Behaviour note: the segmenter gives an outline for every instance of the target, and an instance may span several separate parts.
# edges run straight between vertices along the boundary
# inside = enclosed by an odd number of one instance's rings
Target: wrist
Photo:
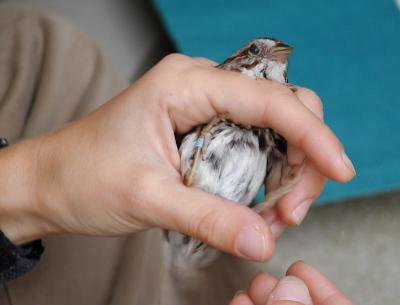
[[[42,237],[52,232],[53,230],[43,214],[43,210],[39,198],[38,177],[40,174],[38,167],[38,158],[41,145],[41,138],[37,139],[23,141],[10,147],[0,150],[0,229],[7,236],[9,240],[15,244],[22,244]]]

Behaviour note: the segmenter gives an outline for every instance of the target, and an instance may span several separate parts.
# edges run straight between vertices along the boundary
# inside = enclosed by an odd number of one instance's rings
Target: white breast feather
[[[266,175],[267,159],[270,148],[262,152],[258,148],[258,137],[250,130],[243,129],[234,125],[231,127],[226,127],[210,141],[205,153],[199,161],[196,168],[192,187],[197,187],[207,192],[227,199],[236,202],[247,205],[254,199]],[[176,232],[169,232],[169,244],[170,248],[167,257],[170,266],[178,273],[181,278],[190,277],[195,273],[197,269],[208,265],[215,260],[219,252],[213,248],[209,247],[193,253],[194,248],[200,244],[197,240],[190,239],[188,243],[184,243],[185,236]],[[181,163],[181,173],[183,177],[191,168],[191,159],[196,149],[195,145],[197,138],[197,133],[193,132],[185,137],[180,147]],[[254,147],[242,146],[234,146],[232,149],[230,144],[233,140],[251,143]],[[212,154],[220,162],[218,170],[214,169],[210,159]]]
[[[283,63],[275,61],[270,61],[269,65],[268,63],[266,74],[267,74],[269,79],[282,83],[285,83],[286,81],[284,77],[286,69],[287,69],[287,63]]]

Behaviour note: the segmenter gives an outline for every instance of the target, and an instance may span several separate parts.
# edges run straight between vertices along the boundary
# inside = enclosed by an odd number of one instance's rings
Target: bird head
[[[226,70],[237,71],[255,78],[264,78],[283,83],[287,82],[287,70],[288,58],[292,51],[291,47],[276,39],[272,38],[259,38],[251,41],[232,55],[217,67]]]

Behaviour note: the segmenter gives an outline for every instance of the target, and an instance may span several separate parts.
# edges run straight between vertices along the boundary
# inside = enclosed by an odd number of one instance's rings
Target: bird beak
[[[271,49],[271,54],[274,58],[275,59],[284,61],[287,60],[293,49],[293,48],[287,45],[280,42],[276,45],[276,46]]]

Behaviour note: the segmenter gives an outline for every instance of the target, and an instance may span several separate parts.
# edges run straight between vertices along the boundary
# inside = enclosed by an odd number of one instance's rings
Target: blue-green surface
[[[314,89],[323,99],[325,111],[325,119],[342,141],[357,170],[357,177],[346,185],[330,182],[319,202],[324,202],[396,189],[400,187],[400,13],[393,0],[337,0],[327,1],[315,0],[301,1],[297,0],[199,1],[171,0],[154,0],[172,37],[180,51],[192,56],[203,56],[218,61],[222,60],[247,41],[257,37],[267,36],[276,37],[293,46],[295,50],[291,58],[289,76],[291,82]]]

